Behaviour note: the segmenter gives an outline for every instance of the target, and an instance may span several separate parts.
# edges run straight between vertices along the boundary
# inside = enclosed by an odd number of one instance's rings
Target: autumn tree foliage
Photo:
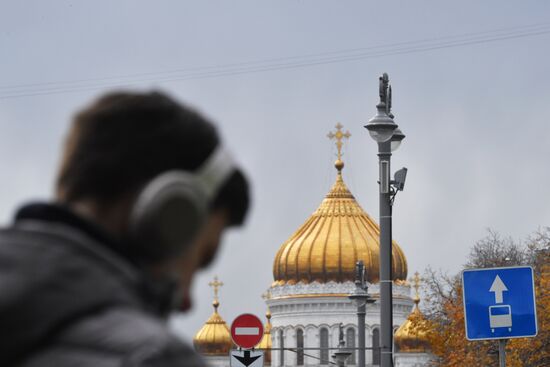
[[[529,367],[550,366],[550,249],[542,250],[535,259],[535,268],[537,272],[535,281],[537,306],[538,330],[538,335],[534,338],[515,339],[510,343],[511,357],[521,366]]]
[[[550,367],[550,226],[536,232],[525,241],[519,242],[509,238],[505,238],[493,231],[489,231],[486,237],[477,242],[472,248],[464,268],[481,268],[518,265],[532,265],[535,270],[535,281],[538,323],[538,336],[530,338],[511,339],[506,346],[508,367]],[[498,366],[498,345],[496,341],[468,341],[465,336],[463,300],[462,299],[462,287],[460,274],[451,275],[428,268],[424,274],[424,289],[425,295],[424,312],[428,321],[426,328],[433,352],[438,358],[438,365],[444,367],[481,366]]]

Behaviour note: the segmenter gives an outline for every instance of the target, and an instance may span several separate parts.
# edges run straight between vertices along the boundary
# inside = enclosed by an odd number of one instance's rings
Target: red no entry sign
[[[257,345],[261,341],[263,334],[263,325],[261,320],[253,314],[241,314],[231,323],[231,335],[235,344],[245,349],[250,349]]]

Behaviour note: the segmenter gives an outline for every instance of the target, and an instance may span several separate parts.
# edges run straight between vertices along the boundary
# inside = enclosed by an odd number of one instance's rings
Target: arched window
[[[304,349],[303,351],[304,345],[304,333],[302,329],[298,329],[296,333],[297,359],[297,365],[301,366],[304,365]]]
[[[329,336],[328,329],[326,328],[321,328],[320,333],[320,364],[329,364]]]
[[[351,327],[347,329],[346,334],[346,347],[351,349],[350,350],[351,354],[352,353],[348,359],[347,360],[347,364],[352,364],[352,365],[356,364],[356,358],[357,352],[354,348],[355,348],[355,340],[356,338],[355,333],[355,329]]]
[[[372,357],[373,365],[380,365],[380,333],[378,328],[377,328],[373,330],[372,337]]]
[[[284,337],[283,330],[280,330],[279,333],[279,345],[280,349],[279,354],[279,366],[284,366],[285,361],[284,360]]]

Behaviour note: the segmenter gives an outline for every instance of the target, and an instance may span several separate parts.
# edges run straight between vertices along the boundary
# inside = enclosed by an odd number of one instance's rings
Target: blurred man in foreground
[[[209,264],[215,255],[222,233],[227,227],[242,224],[249,205],[248,182],[225,150],[213,125],[197,113],[160,93],[121,93],[106,95],[76,115],[66,141],[56,186],[56,196],[53,203],[32,203],[21,208],[16,214],[13,225],[0,232],[0,366],[95,366],[201,366],[204,362],[187,346],[182,344],[166,327],[165,318],[172,311],[190,308],[190,285],[195,271]]]

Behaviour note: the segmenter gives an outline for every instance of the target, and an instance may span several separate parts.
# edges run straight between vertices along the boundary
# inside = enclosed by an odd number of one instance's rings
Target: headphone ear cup
[[[161,176],[146,187],[139,196],[133,211],[130,228],[131,241],[137,255],[147,261],[158,261],[167,259],[184,251],[194,240],[204,224],[207,213],[207,197],[199,190],[192,177],[182,172],[172,172]]]

